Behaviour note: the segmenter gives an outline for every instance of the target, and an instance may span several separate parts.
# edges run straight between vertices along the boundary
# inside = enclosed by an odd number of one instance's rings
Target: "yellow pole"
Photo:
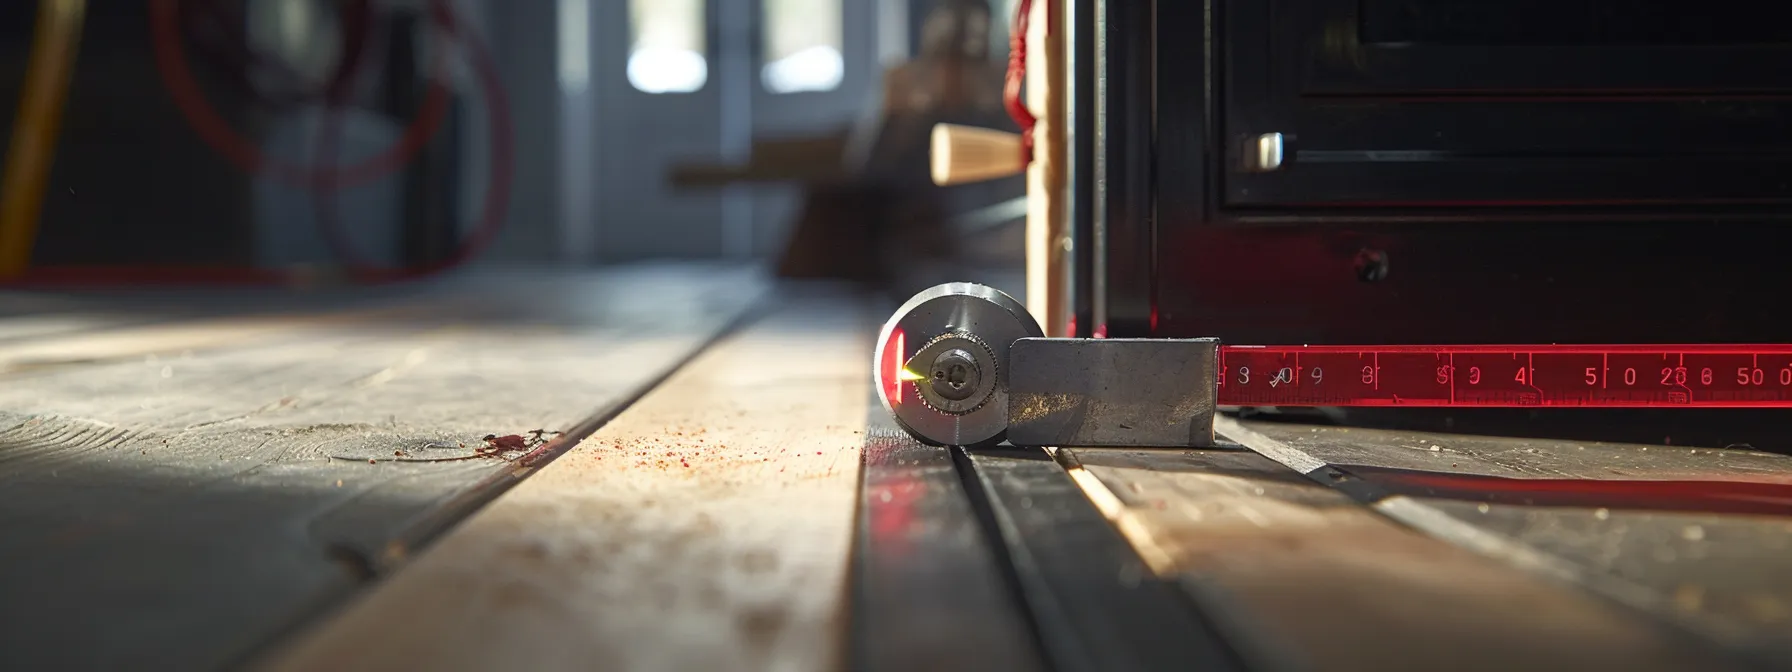
[[[64,106],[78,49],[86,1],[82,0],[40,0],[31,53],[0,181],[0,278],[23,274],[28,266],[33,248]]]

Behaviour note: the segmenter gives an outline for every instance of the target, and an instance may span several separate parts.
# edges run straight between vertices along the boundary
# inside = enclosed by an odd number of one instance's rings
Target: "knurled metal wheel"
[[[1018,301],[994,288],[970,283],[950,283],[925,290],[904,303],[880,331],[875,360],[874,377],[880,399],[900,427],[920,441],[933,445],[976,446],[1002,440],[1008,425],[1006,378],[1010,346],[1018,339],[1044,336],[1041,327]]]

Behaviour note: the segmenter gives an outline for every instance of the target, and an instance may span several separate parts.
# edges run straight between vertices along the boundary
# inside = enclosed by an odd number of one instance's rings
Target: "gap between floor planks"
[[[833,669],[843,661],[846,583],[855,511],[869,372],[866,365],[872,316],[844,300],[788,306],[710,349],[597,433],[482,510],[357,604],[267,658],[265,667],[276,670],[343,669]]]

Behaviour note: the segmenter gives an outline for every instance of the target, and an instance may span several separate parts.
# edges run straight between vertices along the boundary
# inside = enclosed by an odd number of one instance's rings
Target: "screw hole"
[[[1387,253],[1381,250],[1369,249],[1363,249],[1358,252],[1353,262],[1353,267],[1356,275],[1359,280],[1366,283],[1378,282],[1386,278],[1389,271],[1389,262]]]

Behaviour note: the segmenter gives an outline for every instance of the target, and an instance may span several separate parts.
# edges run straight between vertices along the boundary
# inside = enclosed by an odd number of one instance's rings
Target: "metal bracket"
[[[1015,341],[1010,350],[1008,441],[1019,446],[1205,447],[1213,445],[1213,422],[1216,406],[1218,339],[1075,339],[1025,338]]]

